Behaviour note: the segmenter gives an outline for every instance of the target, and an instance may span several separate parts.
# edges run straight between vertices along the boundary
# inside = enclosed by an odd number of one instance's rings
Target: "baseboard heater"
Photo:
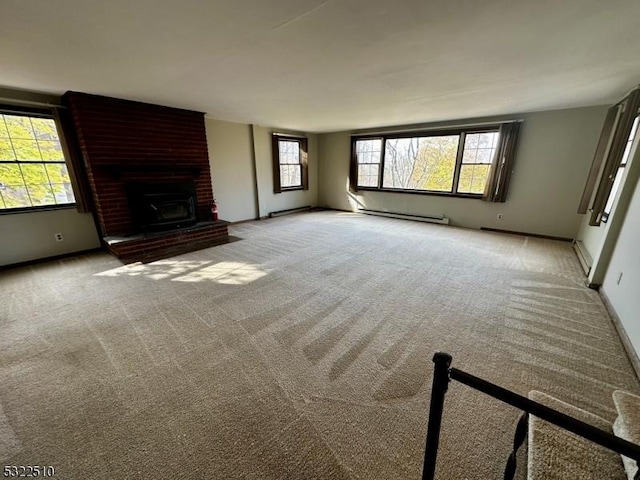
[[[573,248],[584,271],[587,276],[589,275],[592,265],[592,259],[589,253],[581,240],[573,240]]]
[[[426,216],[420,215],[391,212],[380,211],[367,209],[357,209],[357,212],[369,215],[380,216],[418,221],[430,223],[435,223],[440,224],[449,225],[450,219],[444,215],[436,216]]]
[[[296,213],[307,211],[311,210],[312,206],[303,206],[305,207],[300,207],[289,209],[271,212],[268,215],[269,219],[270,218]]]

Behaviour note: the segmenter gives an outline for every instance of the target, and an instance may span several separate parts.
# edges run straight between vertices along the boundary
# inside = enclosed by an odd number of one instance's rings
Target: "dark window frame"
[[[621,184],[616,185],[617,176],[620,175],[620,182],[621,182],[633,151],[633,147],[640,135],[640,110],[634,119],[630,133],[626,143],[620,163],[617,170],[613,174],[613,183],[605,202],[601,218],[601,223],[607,223],[615,205],[615,198],[620,190]]]
[[[398,193],[454,197],[478,199],[483,199],[484,193],[464,193],[458,192],[461,168],[463,164],[463,156],[467,134],[492,133],[500,133],[501,123],[492,124],[464,127],[409,131],[375,134],[352,135],[351,140],[351,156],[350,183],[352,191],[376,191]],[[450,191],[445,191],[397,188],[384,187],[384,176],[386,141],[390,139],[411,138],[421,138],[445,136],[453,136],[458,135],[458,144],[454,169],[452,186]],[[358,140],[371,140],[379,138],[382,142],[381,147],[380,162],[377,187],[365,186],[358,186],[358,162],[356,152],[356,144]],[[496,144],[496,151],[500,145]]]
[[[75,198],[77,194],[74,184],[72,169],[67,158],[65,141],[59,119],[50,109],[31,107],[17,107],[4,105],[0,105],[0,114],[10,115],[34,118],[41,118],[52,120],[55,124],[59,142],[63,155],[63,161],[39,160],[4,160],[0,159],[0,165],[35,165],[62,164],[66,166],[69,174],[71,186]],[[44,211],[59,210],[77,208],[77,201],[67,203],[38,205],[5,208],[0,205],[0,215],[4,215]],[[50,179],[49,180],[50,185],[52,185]]]
[[[274,134],[272,136],[272,153],[273,165],[274,187],[274,193],[281,193],[291,191],[304,190],[308,190],[308,142],[306,137],[302,137],[291,135]],[[282,164],[280,161],[280,152],[279,145],[281,141],[294,142],[298,144],[299,152],[299,163],[289,164]],[[299,185],[284,187],[281,184],[281,165],[300,165],[300,174],[301,180]]]
[[[595,194],[591,202],[589,222],[589,226],[599,226],[610,218],[612,211],[605,215],[605,210],[615,182],[616,173],[621,165],[625,147],[635,119],[640,113],[640,88],[636,88],[612,108],[620,108],[616,121],[608,133],[608,146],[603,159],[594,158],[594,162],[599,160],[602,164]],[[606,120],[600,140],[607,132],[608,126]],[[588,181],[585,193],[590,185]]]

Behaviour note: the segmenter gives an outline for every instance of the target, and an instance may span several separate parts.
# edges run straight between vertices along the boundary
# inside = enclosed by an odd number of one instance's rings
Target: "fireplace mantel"
[[[182,163],[178,162],[170,164],[166,163],[137,163],[124,162],[120,163],[99,163],[94,166],[105,171],[115,178],[119,178],[126,172],[158,173],[173,172],[188,173],[194,177],[200,176],[202,169],[202,165],[195,163]]]

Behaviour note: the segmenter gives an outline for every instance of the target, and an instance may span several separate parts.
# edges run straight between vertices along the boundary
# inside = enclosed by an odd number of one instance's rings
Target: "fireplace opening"
[[[129,205],[136,230],[140,232],[170,230],[191,226],[197,223],[196,210],[196,204],[195,183],[193,181],[180,183],[127,183],[127,193]]]

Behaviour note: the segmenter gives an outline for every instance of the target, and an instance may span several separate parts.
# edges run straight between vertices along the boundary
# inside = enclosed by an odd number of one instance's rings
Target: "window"
[[[0,113],[0,210],[23,209],[74,204],[75,200],[56,125],[53,118],[33,114],[11,113]]]
[[[302,138],[277,135],[273,134],[273,141],[274,186],[274,193],[281,193],[282,191],[308,189],[307,148],[307,138]]]
[[[449,132],[428,132],[412,135],[392,135],[373,138],[355,137],[353,143],[354,159],[357,171],[353,172],[357,179],[356,189],[368,189],[433,193],[466,196],[483,196],[500,139],[499,126],[494,127],[460,130]]]
[[[379,187],[379,176],[381,160],[382,139],[377,138],[373,139],[356,141],[356,155],[358,159],[358,185],[365,187]]]
[[[591,202],[589,226],[598,226],[609,219],[613,208],[617,191],[621,185],[623,175],[638,128],[638,117],[640,113],[640,88],[636,88],[617,104],[610,108],[605,121],[596,153],[578,212],[583,214],[586,197],[591,198],[593,187],[598,186]]]
[[[638,127],[640,119],[637,115],[632,126],[631,132],[627,140],[620,165],[616,171],[614,181],[606,203],[602,217],[602,222],[606,223],[611,212],[616,195],[621,183],[622,177],[630,155],[632,147],[638,131]]]

